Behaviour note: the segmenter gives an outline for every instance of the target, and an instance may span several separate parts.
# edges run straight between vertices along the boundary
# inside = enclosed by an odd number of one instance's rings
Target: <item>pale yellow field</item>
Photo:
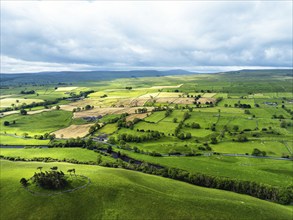
[[[10,115],[19,113],[18,109],[17,111],[15,110],[16,111],[11,111],[0,113],[0,117],[2,117]]]
[[[135,119],[136,118],[143,119],[147,117],[150,113],[144,113],[140,114],[133,114],[126,117],[126,121],[131,121]]]
[[[56,135],[56,138],[72,138],[83,137],[87,135],[89,130],[89,128],[94,124],[86,124],[84,125],[71,125],[68,127],[54,132],[52,133]]]
[[[214,98],[200,98],[196,101],[199,102],[202,104],[206,104],[204,103],[209,102],[215,103],[216,99]]]
[[[41,99],[31,99],[15,98],[3,98],[5,99],[0,99],[0,107],[11,107],[13,103],[15,106],[19,106],[23,104],[23,103],[30,104],[34,102],[43,102],[43,100]],[[17,101],[18,99],[18,103]]]
[[[27,114],[31,115],[36,114],[43,112],[51,111],[55,108],[50,108],[52,109],[44,109],[32,111],[28,111]]]
[[[217,93],[206,93],[201,96],[205,98],[210,98],[215,96]]]
[[[168,86],[154,86],[150,88],[152,89],[158,89],[171,88],[179,88],[184,84],[178,84],[180,85]]]
[[[169,97],[173,97],[178,98],[178,97],[183,95],[183,93],[177,93],[173,92],[175,93],[171,92],[160,92],[158,96],[157,95],[158,98]]]
[[[78,88],[79,87],[58,87],[57,90],[54,90],[58,92],[63,91],[61,92],[66,91],[71,91]]]

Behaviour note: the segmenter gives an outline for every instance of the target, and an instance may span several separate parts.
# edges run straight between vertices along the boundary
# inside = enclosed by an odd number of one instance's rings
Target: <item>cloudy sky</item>
[[[292,68],[292,26],[292,0],[288,1],[239,1],[235,2],[227,1],[197,1],[145,2],[121,1],[117,2],[87,1],[1,1],[1,73],[76,70],[117,70],[140,69],[183,69],[202,72],[248,68]]]

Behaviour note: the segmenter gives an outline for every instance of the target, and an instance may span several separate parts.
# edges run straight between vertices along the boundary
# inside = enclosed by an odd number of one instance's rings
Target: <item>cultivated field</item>
[[[56,138],[72,138],[83,137],[87,135],[89,130],[89,128],[94,124],[87,124],[83,125],[70,125],[69,127],[58,130],[52,133],[56,135]]]

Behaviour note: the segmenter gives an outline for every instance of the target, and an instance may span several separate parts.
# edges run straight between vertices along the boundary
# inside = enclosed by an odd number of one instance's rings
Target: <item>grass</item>
[[[272,156],[281,157],[283,153],[288,154],[289,153],[286,147],[282,143],[275,141],[251,141],[247,142],[243,142],[245,143],[237,142],[222,142],[218,144],[214,145],[210,145],[213,149],[215,152],[228,153],[233,153],[244,154],[246,153],[251,154],[254,148],[257,148],[262,151],[266,151],[267,155]]]
[[[49,133],[62,128],[66,127],[70,125],[72,116],[72,112],[65,111],[59,110],[50,111],[32,115],[11,115],[0,119],[1,127],[1,132],[6,132],[12,134],[16,134],[20,136],[24,133],[28,133],[31,136],[39,134]],[[10,126],[2,126],[5,120],[10,122]],[[16,123],[12,124],[15,119]]]
[[[100,133],[110,134],[114,133],[117,129],[118,128],[117,123],[113,124],[107,124],[97,131]]]
[[[37,163],[1,161],[1,191],[0,195],[1,203],[1,219],[19,219],[24,217],[27,219],[290,219],[292,210],[288,207],[264,201],[244,195],[240,195],[235,193],[203,188],[165,178],[144,174],[126,170],[107,168],[95,166],[81,165],[62,163]],[[38,166],[42,166],[45,171],[50,167],[55,166],[64,171],[72,168],[76,169],[77,174],[85,175],[91,179],[91,183],[87,188],[78,190],[72,193],[68,193],[50,197],[35,196],[24,190],[20,185],[19,180],[23,177],[28,178],[32,176]]]
[[[239,157],[211,156],[213,157],[174,157],[176,156],[168,157],[154,157],[146,155],[136,153],[124,150],[119,150],[124,153],[134,158],[148,162],[153,163],[160,164],[164,166],[170,167],[174,167],[189,171],[190,172],[195,172],[204,173],[216,176],[228,177],[237,179],[253,181],[267,184],[275,186],[287,186],[292,183],[293,179],[292,170],[292,161],[285,161],[266,159],[249,158]]]
[[[156,123],[163,119],[164,117],[165,119],[165,112],[163,111],[159,111],[161,112],[156,112],[152,113],[149,117],[145,118],[144,120],[148,122],[152,122]]]
[[[41,140],[30,138],[22,138],[10,136],[5,135],[1,134],[0,135],[0,144],[3,145],[47,145],[49,142],[49,140]]]
[[[68,159],[74,159],[82,162],[97,161],[97,159],[98,153],[94,152],[95,151],[79,148],[23,148],[19,149],[11,148],[1,148],[0,150],[0,154],[4,156],[22,157],[23,158],[31,159],[35,157],[50,157],[55,159],[59,159],[61,160],[65,158]],[[102,160],[111,161],[115,160],[114,159],[110,157],[102,156]]]

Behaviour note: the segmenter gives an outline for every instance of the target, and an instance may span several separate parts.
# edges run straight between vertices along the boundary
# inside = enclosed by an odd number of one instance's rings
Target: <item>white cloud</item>
[[[15,60],[13,67],[9,64],[6,58],[0,62],[6,67],[0,71],[14,72],[15,66],[23,72],[28,71],[22,63],[29,62],[33,68],[40,69],[50,66],[50,68],[74,68],[79,69],[78,65],[102,69],[125,68],[139,67],[146,68],[153,67],[157,68],[166,67],[172,68],[181,66],[187,69],[196,68],[196,66],[259,66],[292,67],[292,1],[242,2],[214,2],[192,1],[151,2],[81,1],[6,1],[1,3],[1,55]],[[19,59],[19,64],[15,61]]]

